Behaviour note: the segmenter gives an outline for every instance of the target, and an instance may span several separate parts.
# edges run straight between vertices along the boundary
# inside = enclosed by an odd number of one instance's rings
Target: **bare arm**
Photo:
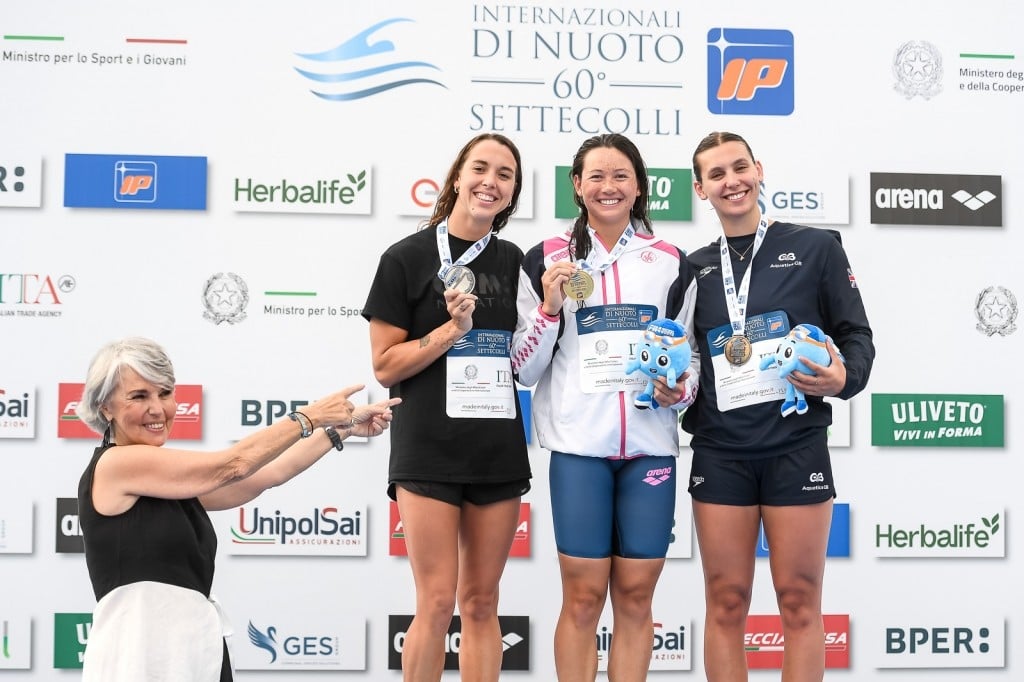
[[[310,437],[300,440],[288,448],[278,457],[250,476],[224,486],[200,497],[203,506],[210,511],[229,509],[247,503],[269,488],[278,486],[290,480],[310,467],[326,454],[335,449],[323,428],[317,428]],[[336,429],[343,440],[352,434],[369,437],[381,435],[388,427],[393,417],[391,408],[401,402],[401,398],[394,398],[356,408],[353,412],[353,419],[358,423],[354,427]]]
[[[390,387],[407,378],[416,375],[447,352],[452,345],[472,328],[472,315],[475,309],[477,296],[450,290],[444,294],[451,319],[418,339],[408,339],[408,331],[376,318],[370,319],[370,338],[372,362],[376,379],[385,387]]]
[[[204,496],[220,488],[248,478],[277,458],[300,439],[301,427],[293,420],[283,420],[249,435],[224,450],[202,452],[138,444],[113,447],[102,456],[96,466],[92,492],[94,507],[101,513],[109,515],[121,513],[131,507],[141,495],[169,499],[184,499]],[[315,426],[348,424],[352,420],[354,407],[347,397],[363,387],[356,384],[304,407],[303,411]]]

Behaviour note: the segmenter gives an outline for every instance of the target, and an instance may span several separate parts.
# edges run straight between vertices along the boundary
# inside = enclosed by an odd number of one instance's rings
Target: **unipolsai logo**
[[[416,85],[447,87],[433,77],[440,69],[435,65],[399,50],[394,41],[382,36],[400,37],[402,32],[383,29],[414,20],[407,18],[391,18],[379,22],[353,35],[334,48],[319,52],[295,53],[303,61],[303,67],[294,67],[297,72],[311,83],[311,92],[321,99],[338,102],[364,99],[393,89]],[[394,58],[385,59],[381,55]]]

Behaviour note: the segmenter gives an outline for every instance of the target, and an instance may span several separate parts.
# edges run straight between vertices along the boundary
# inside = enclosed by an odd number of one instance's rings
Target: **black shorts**
[[[717,456],[703,455],[694,450],[688,490],[695,501],[740,506],[764,505],[773,506],[788,506],[820,503],[836,496],[827,443],[823,442],[791,452],[757,459],[728,459]]]
[[[395,487],[399,486],[408,491],[421,496],[442,501],[460,507],[466,502],[479,506],[520,497],[532,488],[529,479],[518,480],[496,483],[466,483],[413,480],[403,480],[391,481],[388,487],[388,495],[393,500],[397,500]]]

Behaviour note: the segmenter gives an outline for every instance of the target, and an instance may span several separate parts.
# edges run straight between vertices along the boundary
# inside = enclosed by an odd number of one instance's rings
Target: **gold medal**
[[[577,301],[583,301],[593,293],[594,289],[594,280],[587,272],[577,269],[563,285],[563,290],[568,298]]]
[[[743,335],[733,335],[726,341],[723,352],[728,362],[733,365],[738,366],[745,364],[750,358],[752,354],[752,345],[749,339]]]
[[[469,268],[462,266],[453,266],[447,270],[444,276],[443,281],[445,289],[454,289],[462,293],[471,293],[475,287],[475,275]]]

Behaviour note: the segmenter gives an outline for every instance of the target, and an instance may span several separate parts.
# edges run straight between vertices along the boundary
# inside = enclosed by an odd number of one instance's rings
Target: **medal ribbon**
[[[728,243],[724,232],[720,239],[720,253],[724,292],[729,313],[730,322],[734,335],[744,335],[747,300],[753,263],[765,236],[768,226],[766,217],[762,215],[756,233],[751,252],[750,261],[744,274],[737,294]]]
[[[624,253],[630,241],[636,233],[635,227],[630,223],[626,227],[622,234],[617,241],[615,245],[602,262],[595,266],[590,264],[584,258],[577,261],[578,267],[588,273],[593,272],[597,274],[601,274],[614,264],[619,257]]]
[[[443,281],[448,271],[454,266],[463,266],[473,261],[486,247],[494,233],[490,232],[470,246],[453,264],[449,245],[446,221],[442,221],[436,228],[438,250],[441,266],[437,274],[438,278]]]

